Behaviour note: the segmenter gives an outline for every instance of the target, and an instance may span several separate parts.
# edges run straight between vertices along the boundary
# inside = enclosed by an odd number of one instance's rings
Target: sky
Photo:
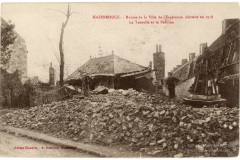
[[[113,53],[138,64],[145,66],[149,66],[149,61],[153,61],[153,53],[156,52],[156,44],[161,44],[163,53],[165,51],[165,70],[166,74],[177,65],[180,64],[182,59],[188,59],[189,52],[199,54],[199,44],[208,42],[208,46],[222,34],[222,21],[225,19],[240,18],[240,9],[238,3],[70,3],[71,10],[78,13],[72,14],[65,30],[64,37],[65,63],[65,77],[69,75],[92,57],[99,57],[100,48],[104,56]],[[10,20],[16,25],[15,30],[25,39],[28,52],[28,77],[38,76],[41,81],[48,82],[49,68],[51,62],[59,75],[59,51],[58,47],[59,43],[61,26],[67,17],[59,11],[66,12],[68,3],[2,3],[1,10],[2,17],[6,20]],[[165,15],[178,17],[182,15],[183,19],[175,19],[171,20],[175,24],[158,24],[154,21],[163,21],[165,19],[149,19],[149,16],[163,17]],[[129,24],[129,20],[125,16],[136,17],[147,17],[147,19],[138,19],[138,21],[153,21],[155,24],[135,24],[135,19],[133,24]],[[122,19],[93,19],[93,15],[117,15]],[[196,18],[186,19],[185,16],[203,16],[204,18]],[[206,18],[206,16],[210,16],[213,18]]]

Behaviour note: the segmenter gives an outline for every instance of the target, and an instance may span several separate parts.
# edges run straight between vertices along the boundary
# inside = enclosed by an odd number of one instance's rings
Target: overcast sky
[[[69,75],[90,58],[90,54],[93,57],[98,55],[100,46],[104,55],[114,53],[126,59],[144,66],[148,66],[150,61],[152,61],[152,55],[156,50],[156,44],[161,44],[163,52],[165,52],[166,64],[166,73],[177,65],[181,63],[181,59],[188,58],[188,54],[194,52],[199,54],[199,44],[207,42],[209,45],[221,35],[222,29],[222,20],[229,18],[240,18],[240,11],[238,3],[71,3],[71,10],[79,13],[71,16],[66,28],[64,36],[65,59],[66,69]],[[55,69],[59,72],[59,63],[55,54],[59,57],[58,45],[60,36],[61,25],[66,17],[56,10],[66,12],[67,8],[67,3],[4,3],[2,6],[2,16],[6,21],[11,20],[16,26],[15,30],[25,39],[28,51],[28,77],[37,76],[43,81],[48,82],[48,70],[51,60]],[[173,16],[213,16],[213,19],[174,19],[174,24],[144,24],[138,25],[129,23],[124,16],[145,16],[151,15],[160,16],[166,15]],[[118,15],[122,18],[119,20],[97,20],[92,18],[93,15]]]

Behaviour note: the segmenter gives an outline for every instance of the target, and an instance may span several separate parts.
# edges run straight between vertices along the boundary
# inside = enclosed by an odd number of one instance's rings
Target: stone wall
[[[15,30],[14,32],[16,36],[15,42],[11,45],[9,45],[9,49],[12,50],[11,55],[11,57],[9,61],[6,65],[1,66],[0,70],[0,106],[7,107],[18,107],[22,105],[22,101],[24,93],[23,85],[27,80],[27,53],[28,53],[25,41]],[[1,19],[2,24],[0,25],[4,26],[9,24],[3,19]]]
[[[14,107],[19,107],[21,104],[20,100],[21,100],[23,93],[23,86],[19,77],[19,73],[18,70],[11,74],[2,69],[0,69],[1,71],[1,76],[0,78],[1,82],[0,91],[1,89],[0,100],[0,106],[3,107],[9,107],[7,108]]]
[[[9,49],[12,50],[11,57],[8,64],[7,64],[3,66],[2,65],[2,69],[7,71],[7,72],[11,74],[18,70],[19,75],[22,83],[26,82],[27,78],[27,53],[28,53],[25,40],[15,31],[14,32],[14,33],[16,37],[15,42],[11,45],[9,45]],[[1,20],[2,24],[0,25],[4,26],[9,24],[2,18]]]
[[[28,54],[27,48],[25,42],[25,41],[20,35],[15,32],[15,33],[17,37],[14,44],[9,47],[12,51],[11,56],[11,58],[9,62],[9,66],[7,70],[7,72],[12,73],[16,71],[17,69],[20,73],[20,78],[22,83],[26,82],[27,78],[27,52]]]

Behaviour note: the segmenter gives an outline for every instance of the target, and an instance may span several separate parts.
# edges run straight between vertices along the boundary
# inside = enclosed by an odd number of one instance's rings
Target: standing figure
[[[171,99],[175,97],[175,87],[176,83],[180,80],[174,77],[173,76],[172,72],[169,72],[169,76],[166,82],[166,83],[168,87],[169,92],[169,96]]]
[[[85,96],[89,96],[90,89],[89,86],[90,81],[89,78],[86,73],[84,73],[82,79],[82,88],[84,95]]]

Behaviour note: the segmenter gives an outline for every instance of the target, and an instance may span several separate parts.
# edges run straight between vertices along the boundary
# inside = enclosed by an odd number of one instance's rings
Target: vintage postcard
[[[0,106],[0,157],[114,157],[130,157],[134,158],[149,157],[237,157],[239,153],[239,63],[240,41],[240,3],[136,3],[1,3],[1,10]]]

